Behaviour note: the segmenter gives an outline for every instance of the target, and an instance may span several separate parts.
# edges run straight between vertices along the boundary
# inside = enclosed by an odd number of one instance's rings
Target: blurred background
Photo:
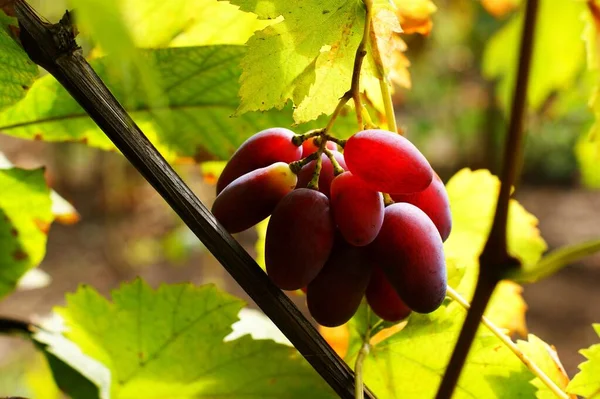
[[[212,282],[252,303],[211,255],[122,156],[76,143],[50,143],[22,140],[0,134],[0,150],[16,166],[28,168],[44,165],[52,187],[76,207],[82,220],[72,225],[54,224],[49,235],[47,254],[40,267],[51,279],[45,287],[19,290],[0,302],[0,315],[33,320],[48,314],[54,306],[64,303],[65,293],[74,291],[79,284],[87,283],[106,295],[122,282],[141,276],[153,285],[184,281],[202,284]],[[397,89],[394,98],[399,124],[408,136],[422,151],[445,181],[462,168],[487,168],[497,175],[501,159],[509,95],[503,94],[510,70],[514,69],[518,44],[510,31],[519,19],[519,1],[436,0],[432,31],[427,35],[405,35],[412,83],[412,89]],[[586,65],[585,44],[581,38],[586,22],[581,17],[570,26],[561,26],[561,35],[576,39],[561,44],[549,38],[537,42],[542,67],[534,72],[540,74],[554,62],[544,46],[563,49],[562,57],[573,62],[574,66],[563,68],[561,77],[542,89],[537,88],[528,115],[525,160],[515,196],[528,211],[538,217],[540,230],[550,249],[600,237],[600,144],[589,142],[589,132],[595,118],[587,103],[598,78]],[[600,256],[596,255],[564,269],[550,278],[524,288],[529,330],[555,346],[568,374],[572,376],[583,358],[576,351],[598,341],[590,324],[600,321]],[[32,368],[33,363],[43,368],[27,344],[19,339],[2,336],[0,340],[0,394],[17,381],[47,379],[42,369]],[[175,168],[209,208],[214,198],[214,177],[202,164],[179,164]],[[67,6],[64,2],[39,0],[30,2],[51,20],[56,20]],[[238,239],[253,255],[256,232],[252,230],[238,235]],[[556,6],[556,19],[565,12],[583,13],[585,5],[580,1],[578,6],[565,11]],[[542,0],[547,4],[552,2],[570,4],[571,0]],[[505,64],[507,69],[499,71],[492,66]],[[304,306],[302,297],[294,297],[299,306]],[[29,392],[22,385],[23,395]]]

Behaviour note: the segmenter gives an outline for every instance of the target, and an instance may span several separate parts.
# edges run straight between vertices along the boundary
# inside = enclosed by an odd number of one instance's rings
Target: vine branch
[[[480,273],[472,302],[447,368],[437,393],[436,399],[450,399],[460,375],[480,322],[491,296],[497,284],[503,277],[519,266],[519,262],[508,254],[506,233],[509,202],[512,188],[515,183],[522,160],[523,142],[524,135],[523,126],[523,118],[525,113],[529,75],[534,42],[533,43],[538,5],[538,0],[528,0],[526,4],[524,24],[521,38],[520,55],[518,63],[518,69],[504,154],[503,169],[501,173],[501,185],[492,226],[489,236],[480,258]]]
[[[274,285],[254,260],[221,225],[160,154],[135,123],[81,54],[76,42],[70,14],[66,13],[60,23],[54,25],[44,22],[24,0],[16,0],[15,7],[20,29],[20,38],[25,50],[33,61],[48,70],[68,91],[127,159],[155,189],[219,261],[229,273],[285,335],[312,366],[342,398],[354,398],[354,376],[352,371],[327,343],[284,293]],[[374,398],[373,394],[365,388],[365,397]]]

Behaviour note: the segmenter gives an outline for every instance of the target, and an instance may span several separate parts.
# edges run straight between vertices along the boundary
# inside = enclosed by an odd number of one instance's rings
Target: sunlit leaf
[[[559,358],[555,348],[549,345],[535,335],[529,334],[527,341],[521,340],[517,341],[518,346],[524,354],[536,364],[561,390],[565,390],[569,382],[569,378]],[[533,378],[532,383],[537,389],[536,398],[541,399],[555,399],[556,395],[541,381],[537,378]],[[578,399],[574,396],[570,396],[571,399]]]
[[[452,306],[443,306],[435,312],[429,315],[412,314],[408,319],[407,325],[400,331],[372,346],[364,364],[364,381],[379,398],[430,398],[434,397],[462,325],[466,311],[452,303]],[[526,398],[533,397],[535,388],[529,383],[533,376],[520,361],[500,340],[482,327],[478,333],[463,370],[453,398]],[[351,352],[347,359],[352,365],[356,354],[357,346],[351,342]],[[360,335],[360,331],[354,339]]]
[[[32,63],[27,55],[14,38],[14,33],[10,29],[16,29],[16,19],[7,17],[0,9],[0,110],[16,102],[22,98],[32,83],[38,72],[36,65]]]
[[[80,220],[80,216],[76,209],[66,200],[53,190],[51,190],[50,195],[52,203],[51,211],[54,217],[54,220],[63,224],[74,224]],[[0,154],[0,169],[12,169],[14,166],[1,151]]]
[[[586,7],[585,2],[569,1],[541,0],[538,14],[538,22],[536,28],[533,55],[528,90],[528,100],[530,105],[535,108],[539,108],[553,91],[566,89],[570,87],[577,75],[583,68],[585,63],[584,52],[584,44],[581,38],[583,27],[581,16]],[[499,79],[497,94],[504,109],[508,111],[508,104],[511,98],[515,82],[521,32],[523,21],[523,9],[513,17],[487,42],[483,58],[483,74],[490,79]],[[560,19],[560,29],[556,24]]]
[[[242,10],[255,13],[262,19],[272,19],[283,15],[285,19],[258,32],[248,40],[249,50],[242,63],[243,71],[240,90],[241,104],[238,113],[256,110],[280,109],[291,99],[296,106],[294,117],[297,122],[312,120],[322,114],[331,114],[340,98],[349,89],[356,49],[362,37],[365,15],[365,11],[361,2],[338,0],[317,1],[313,0],[303,2],[303,7],[297,7],[297,3],[284,0],[270,0],[258,3],[250,0],[235,0],[231,2],[240,6]]]
[[[586,349],[581,350],[580,353],[588,359],[579,365],[580,372],[572,379],[567,388],[567,391],[573,394],[580,395],[588,399],[597,399],[600,395],[600,343],[593,345]],[[600,338],[600,324],[594,324],[593,327]]]
[[[45,254],[48,230],[53,219],[51,209],[50,192],[45,182],[43,169],[27,170],[14,168],[0,170],[0,296],[4,296],[13,290],[19,280],[27,271],[40,263]]]
[[[575,153],[581,175],[581,182],[585,187],[593,189],[600,189],[600,169],[598,166],[600,163],[600,134],[594,133],[598,123],[596,121],[591,134],[585,134],[580,137],[575,146]]]
[[[139,279],[132,283],[125,284],[111,293],[112,301],[107,300],[91,288],[83,286],[75,293],[67,296],[66,307],[57,309],[66,324],[65,336],[56,334],[45,336],[43,341],[57,358],[80,373],[87,373],[101,387],[100,393],[93,396],[71,395],[75,398],[154,398],[245,397],[334,398],[334,393],[294,348],[267,340],[254,340],[248,335],[224,342],[243,305],[242,301],[220,291],[213,286],[195,287],[190,284],[162,285],[156,291]],[[74,363],[77,358],[101,364],[95,371],[82,362]],[[82,352],[78,357],[72,357],[78,349]],[[65,341],[71,343],[68,349]]]

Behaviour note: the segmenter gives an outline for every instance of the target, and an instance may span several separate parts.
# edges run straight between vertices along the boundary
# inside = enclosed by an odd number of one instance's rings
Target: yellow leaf
[[[528,332],[525,317],[525,313],[527,309],[527,305],[522,296],[523,287],[518,284],[504,279],[497,287],[486,312],[486,316],[494,322],[498,326],[506,330],[510,333],[515,333],[525,338]]]
[[[534,335],[530,334],[527,341],[519,340],[517,344],[523,353],[529,358],[560,388],[564,391],[570,380],[563,366],[560,361],[555,348]],[[554,393],[550,391],[546,385],[542,383],[538,378],[532,379],[532,384],[538,388],[538,392],[536,394],[536,398],[541,399],[551,399],[555,398]],[[576,399],[576,395],[569,395],[569,398]]]
[[[423,35],[429,34],[432,28],[433,24],[430,16],[438,9],[431,0],[395,0],[397,8],[397,13],[400,24],[405,34],[419,33]]]

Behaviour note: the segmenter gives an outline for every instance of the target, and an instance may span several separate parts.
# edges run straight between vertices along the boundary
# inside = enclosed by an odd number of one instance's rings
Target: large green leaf
[[[580,351],[588,360],[579,365],[580,372],[575,376],[568,386],[567,389],[569,393],[580,395],[588,399],[596,399],[600,397],[600,342]],[[595,324],[593,327],[600,338],[600,324]]]
[[[58,359],[80,373],[87,374],[101,388],[100,393],[79,395],[68,392],[75,398],[91,399],[100,396],[104,398],[162,398],[167,397],[188,398],[241,397],[254,398],[277,397],[296,398],[334,398],[334,393],[294,348],[267,340],[253,340],[248,334],[232,341],[223,341],[232,330],[231,326],[243,305],[242,301],[220,291],[213,286],[194,287],[190,284],[162,285],[155,291],[140,279],[112,291],[112,303],[89,287],[82,286],[75,294],[68,295],[66,307],[57,309],[66,324],[65,336],[71,343],[71,347],[65,345],[63,336],[45,336],[41,340]],[[89,367],[94,363],[101,363],[100,369]],[[88,359],[87,365],[79,360],[82,356]]]
[[[462,325],[466,312],[454,304],[439,309],[431,315],[411,315],[406,326],[399,332],[371,346],[370,352],[364,363],[364,381],[380,399],[393,398],[419,399],[424,398],[433,398],[443,375]],[[503,345],[500,340],[484,329],[480,329],[461,375],[453,398],[484,398],[488,399],[501,398],[532,398],[535,390],[529,382],[532,376],[515,355]],[[353,344],[347,360],[352,364],[356,355],[357,344]],[[353,336],[353,340],[360,341],[361,327],[357,327],[358,334]],[[356,330],[351,325],[351,331]]]
[[[43,169],[27,170],[15,168],[11,169],[0,169],[0,296],[4,296],[13,290],[21,276],[28,270],[38,265],[44,257],[45,253],[48,229],[52,220],[50,192],[45,182]]]
[[[238,113],[257,110],[268,110],[275,107],[280,109],[291,99],[297,108],[294,114],[296,122],[302,122],[314,119],[322,114],[331,114],[340,98],[350,87],[354,59],[357,47],[362,37],[365,15],[365,10],[362,2],[356,1],[335,0],[319,1],[314,0],[304,1],[302,7],[298,7],[296,3],[285,0],[271,0],[259,2],[252,0],[232,0],[233,4],[239,5],[242,10],[255,13],[262,19],[272,19],[284,16],[283,21],[267,27],[250,38],[248,42],[249,50],[242,63],[243,69],[240,92],[241,104]]]
[[[539,108],[553,91],[569,88],[576,76],[585,67],[584,44],[581,38],[584,26],[581,16],[586,7],[585,2],[566,0],[541,0],[538,14],[538,23],[536,29],[530,79],[528,89],[528,102],[534,108]],[[511,98],[516,76],[521,33],[523,22],[523,9],[487,42],[483,58],[483,74],[490,79],[500,79],[497,92],[504,109],[508,110],[508,104]]]
[[[0,110],[14,103],[22,98],[37,74],[37,69],[36,65],[32,63],[27,55],[24,51],[17,43],[10,32],[10,26],[16,26],[16,20],[8,17],[0,10]]]
[[[239,63],[245,52],[245,46],[202,46],[148,50],[142,53],[145,63],[151,65],[158,77],[156,83],[158,90],[167,96],[162,107],[151,106],[142,93],[140,80],[135,77],[125,88],[123,76],[107,71],[107,64],[103,59],[92,62],[95,69],[149,138],[155,143],[168,158],[196,156],[203,159],[213,157],[226,159],[247,137],[269,126],[292,126],[291,110],[248,113],[238,117],[231,117],[238,105],[238,78],[241,74]],[[35,82],[25,99],[0,113],[0,130],[15,137],[53,141],[84,141],[89,145],[105,149],[112,149],[112,144],[95,124],[54,78],[47,76]],[[347,130],[349,118],[341,118],[335,132],[344,136],[353,133]],[[295,128],[300,131],[317,125],[313,124]],[[325,121],[316,121],[323,126]]]

